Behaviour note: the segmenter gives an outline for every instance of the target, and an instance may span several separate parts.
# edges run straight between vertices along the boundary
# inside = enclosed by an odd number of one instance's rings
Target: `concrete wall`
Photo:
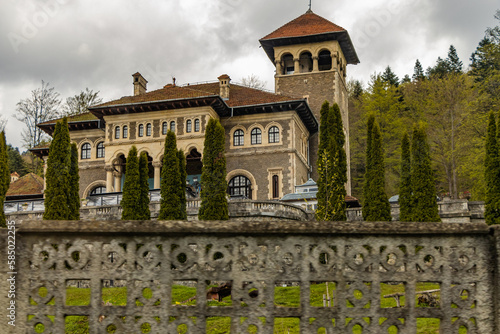
[[[153,333],[175,333],[179,324],[187,324],[189,333],[205,333],[209,317],[225,317],[231,320],[231,333],[242,333],[252,324],[257,326],[259,333],[273,333],[276,318],[295,318],[299,323],[301,333],[317,333],[322,326],[329,333],[350,333],[357,323],[368,333],[386,333],[389,326],[395,326],[399,333],[416,333],[419,319],[428,318],[438,319],[440,333],[459,333],[460,326],[465,326],[469,333],[500,333],[500,282],[499,273],[500,229],[482,224],[411,223],[273,222],[256,220],[244,222],[230,220],[222,222],[175,221],[28,221],[16,224],[16,274],[12,274],[16,298],[5,297],[11,286],[4,275],[0,281],[0,316],[3,333],[34,332],[34,325],[41,322],[50,333],[65,333],[65,316],[80,315],[89,326],[89,333],[104,332],[111,323],[117,327],[117,333],[137,333],[143,323],[151,323]],[[232,307],[208,306],[206,297],[207,281],[231,282]],[[90,287],[90,304],[83,306],[66,306],[66,287],[75,280],[86,281]],[[103,304],[101,292],[109,280],[118,280],[127,287],[127,304],[120,306]],[[172,286],[187,281],[194,281],[196,289],[195,306],[176,305],[172,300]],[[276,307],[275,288],[284,284],[300,287],[299,307]],[[336,288],[330,291],[334,302],[332,308],[312,304],[311,287],[320,282],[333,282]],[[406,298],[401,307],[383,308],[384,288],[388,285],[400,285]],[[426,307],[417,302],[423,282],[437,284],[438,307]],[[15,301],[15,328],[6,324],[10,301]],[[6,276],[7,253],[3,250],[0,254],[0,271]],[[7,229],[0,229],[0,249],[7,249]],[[145,288],[151,289],[154,297],[148,300],[141,296]],[[40,287],[47,288],[47,296],[37,295]],[[249,291],[258,290],[258,297],[250,298]],[[74,253],[79,254],[79,261],[74,261]],[[143,302],[143,306],[136,306],[136,300]]]

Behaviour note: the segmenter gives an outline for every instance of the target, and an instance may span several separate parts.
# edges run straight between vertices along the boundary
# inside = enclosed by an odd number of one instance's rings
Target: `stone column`
[[[280,60],[278,59],[276,59],[275,62],[276,69],[276,73],[277,75],[281,75],[282,73],[282,65]]]
[[[122,174],[118,172],[113,172],[114,180],[114,191],[117,192],[121,192],[121,178]]]
[[[113,184],[113,174],[114,168],[111,166],[107,166],[105,167],[106,175],[106,192],[113,192],[114,189]]]
[[[154,189],[160,189],[161,185],[160,179],[161,177],[161,169],[162,163],[159,161],[155,161],[157,162],[153,162],[152,164],[154,168]]]
[[[300,65],[299,58],[294,58],[294,74],[299,73],[300,73]]]
[[[318,62],[319,58],[318,56],[314,56],[313,58],[312,56],[313,62],[313,72],[315,72],[319,71],[319,64]]]

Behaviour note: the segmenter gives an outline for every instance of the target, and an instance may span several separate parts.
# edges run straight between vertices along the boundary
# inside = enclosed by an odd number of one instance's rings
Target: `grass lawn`
[[[300,286],[275,287],[274,293],[275,305],[283,307],[299,307],[300,291]],[[334,282],[311,284],[310,297],[311,307],[323,307],[323,297],[327,290],[331,300],[331,307],[336,303],[335,297],[336,286]],[[188,300],[196,296],[196,288],[173,285],[172,290],[172,304],[195,305],[197,300]],[[89,319],[85,316],[67,316],[65,320],[66,324],[66,333],[73,334],[89,334]],[[90,304],[90,289],[80,288],[67,288],[66,305],[83,306]],[[103,303],[115,305],[126,305],[127,299],[127,288],[103,288],[102,293]],[[274,334],[290,334],[299,333],[299,318],[274,318]],[[216,334],[229,333],[231,321],[230,317],[213,317],[207,319],[207,333]],[[439,333],[439,319],[417,319],[417,334],[432,334]],[[385,295],[397,293],[404,293],[404,284],[381,284],[381,294]],[[231,296],[227,296],[221,302],[215,301],[208,301],[208,306],[232,306]],[[439,289],[439,285],[431,283],[419,283],[416,291]],[[396,307],[396,302],[394,298],[382,298],[380,308]],[[145,288],[143,296],[147,299],[151,298],[152,294],[151,290]],[[359,300],[362,295],[361,291],[354,290],[354,298]],[[39,324],[35,327],[36,333],[43,333],[43,326]],[[355,325],[353,333],[357,334],[362,333],[362,329]],[[396,334],[398,329],[391,327],[387,334]],[[258,329],[251,325],[248,333],[256,333]],[[178,333],[185,333],[187,329],[179,325]],[[40,296],[46,295],[46,291],[42,287],[39,292]],[[405,299],[403,295],[399,300],[404,307]],[[462,334],[468,333],[464,327],[458,332]],[[149,328],[143,327],[143,333],[150,332]],[[108,333],[115,333],[110,327]],[[349,302],[347,302],[347,307],[352,307]],[[383,318],[378,321],[383,324]],[[54,304],[53,300],[48,304]],[[370,321],[367,317],[364,321]],[[347,323],[352,319],[347,319]],[[32,300],[32,304],[36,303]]]

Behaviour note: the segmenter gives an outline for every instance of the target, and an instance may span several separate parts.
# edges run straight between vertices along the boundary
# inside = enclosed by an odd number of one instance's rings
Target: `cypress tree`
[[[71,151],[70,166],[70,190],[71,192],[68,197],[68,204],[70,211],[70,220],[80,220],[80,209],[79,186],[79,179],[78,156],[78,149],[76,143],[72,143],[70,151]]]
[[[141,219],[142,215],[139,211],[141,206],[140,205],[141,198],[140,177],[139,164],[136,147],[133,145],[129,152],[126,162],[126,166],[125,179],[123,189],[123,195],[121,203],[122,209],[122,220],[137,220]]]
[[[148,157],[146,152],[142,152],[139,159],[140,191],[140,195],[138,215],[137,219],[142,220],[150,220],[151,216],[149,206],[150,201],[149,194],[149,187],[148,178],[149,170],[148,161]]]
[[[161,220],[180,220],[184,218],[181,211],[181,200],[179,196],[179,188],[180,178],[179,163],[177,155],[177,150],[176,137],[173,131],[168,131],[165,140],[163,163],[161,175],[161,198],[159,218]]]
[[[226,159],[224,154],[225,146],[225,132],[223,127],[217,119],[209,119],[206,129],[203,154],[203,165],[201,179],[201,203],[198,216],[200,220],[228,220],[228,204],[226,196],[227,183],[226,178]]]
[[[370,157],[371,161],[370,164],[372,169],[369,176],[370,178],[370,188],[368,193],[370,197],[364,199],[365,201],[370,203],[370,212],[365,218],[366,221],[391,221],[390,205],[385,190],[385,177],[384,154],[380,132],[378,124],[374,119],[371,134],[371,150]]]
[[[180,148],[178,151],[179,170],[180,178],[179,192],[180,204],[180,208],[182,219],[186,220],[187,218],[186,203],[186,181],[187,177],[186,164],[186,159],[184,153]]]
[[[367,126],[367,141],[365,171],[365,175],[363,188],[363,192],[364,202],[362,207],[362,211],[363,219],[366,220],[371,216],[371,197],[372,199],[371,190],[371,183],[373,175],[373,160],[371,156],[372,152],[372,144],[373,128],[375,120],[374,115],[370,115],[368,119]]]
[[[63,120],[56,123],[53,139],[51,143],[47,163],[45,198],[45,211],[43,217],[46,220],[66,220],[71,219],[71,210],[69,206],[69,194],[71,194],[70,186],[71,182],[70,171],[71,160],[70,137],[67,122],[67,118],[63,118]]]
[[[6,220],[4,212],[4,206],[5,196],[8,190],[10,183],[10,177],[8,159],[7,147],[6,143],[5,134],[3,130],[0,134],[0,227],[6,227]]]
[[[490,112],[487,132],[486,145],[485,168],[486,191],[485,210],[485,220],[488,225],[500,224],[500,160],[498,146],[498,130],[495,121],[495,117],[492,111]]]
[[[319,177],[318,180],[318,207],[316,211],[316,219],[321,221],[336,220],[346,220],[345,209],[345,195],[346,197],[345,184],[347,181],[347,161],[344,147],[345,139],[339,106],[335,103],[331,108],[326,101],[322,107],[320,134],[320,142],[317,165]],[[328,107],[328,112],[325,111]]]
[[[400,221],[412,221],[411,210],[412,212],[411,202],[412,204],[411,175],[411,163],[410,142],[409,137],[406,132],[403,137],[401,146],[402,150],[401,163],[401,178],[399,194],[400,216]]]
[[[438,210],[434,180],[429,151],[429,147],[427,143],[427,138],[424,124],[420,124],[414,127],[411,149],[411,159],[412,203],[413,212],[412,213],[412,220],[420,222],[436,222],[440,221]]]

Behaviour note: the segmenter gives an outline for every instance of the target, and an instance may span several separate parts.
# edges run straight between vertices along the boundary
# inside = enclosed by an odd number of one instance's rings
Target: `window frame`
[[[128,138],[128,126],[124,125],[122,129],[122,136],[124,139]]]
[[[236,129],[233,133],[233,146],[244,146],[244,131],[241,129]]]
[[[166,135],[169,129],[168,126],[168,122],[166,121],[162,123],[162,135]]]
[[[271,143],[280,143],[280,130],[278,126],[274,125],[270,127],[268,133],[268,142]]]
[[[251,145],[261,145],[262,143],[262,130],[258,127],[256,127],[251,130]]]
[[[198,118],[194,120],[194,132],[199,132],[200,130],[200,121]]]
[[[96,159],[105,158],[105,152],[104,141],[100,141],[96,146]]]
[[[91,159],[91,147],[90,143],[84,143],[81,147],[81,152],[80,156],[81,160],[84,160]]]
[[[138,129],[138,137],[143,137],[144,135],[144,126],[143,124],[139,124]]]
[[[191,133],[192,131],[192,122],[191,120],[187,120],[186,123],[186,133]]]
[[[175,121],[171,121],[169,127],[170,131],[175,132],[176,128],[176,123]]]
[[[120,139],[121,135],[121,128],[120,126],[116,126],[115,129],[115,139]]]
[[[148,137],[152,135],[152,125],[151,123],[147,123],[146,126],[146,136],[148,136]]]
[[[252,199],[252,184],[249,178],[245,176],[240,174],[233,177],[228,183],[228,189],[227,191],[230,196],[234,196],[243,195],[248,199]],[[237,193],[235,193],[234,189],[238,189]],[[236,186],[235,183],[237,180],[238,184]]]

